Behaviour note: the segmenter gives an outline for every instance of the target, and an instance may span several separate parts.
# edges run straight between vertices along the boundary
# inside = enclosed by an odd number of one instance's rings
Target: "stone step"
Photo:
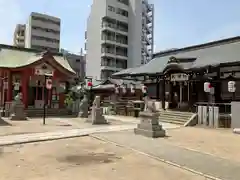
[[[175,121],[186,122],[190,119],[186,118],[181,118],[174,116],[164,116],[166,117],[162,116],[164,117],[160,116],[159,119],[159,120],[163,119],[166,120]]]
[[[177,115],[182,116],[191,116],[194,114],[190,112],[186,112],[174,111],[160,111],[160,114],[167,114],[174,115],[179,116]]]
[[[161,122],[165,123],[169,123],[179,125],[183,125],[186,123],[184,122],[174,120],[176,121],[172,120],[169,120],[163,119],[158,122],[162,123]]]
[[[183,125],[191,119],[194,114],[189,112],[173,111],[169,111],[169,110],[167,111],[161,111],[159,117],[159,121],[162,122],[171,123],[181,125]]]

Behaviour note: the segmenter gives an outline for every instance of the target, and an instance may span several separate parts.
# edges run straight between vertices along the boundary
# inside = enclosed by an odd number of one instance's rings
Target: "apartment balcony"
[[[128,17],[124,16],[121,15],[116,13],[117,12],[107,11],[105,16],[104,19],[105,17],[110,18],[123,22],[128,23],[129,19]]]
[[[103,44],[108,44],[115,45],[115,38],[113,37],[102,37],[101,42]]]
[[[115,37],[103,37],[102,40],[102,44],[109,44],[121,47],[128,48],[128,43],[126,42],[123,41],[125,40],[116,40]]]
[[[105,66],[101,65],[101,70],[114,71],[119,71],[123,70],[123,68],[119,68],[115,66],[106,66],[108,65]]]
[[[114,32],[124,35],[128,36],[126,35],[128,35],[128,31],[124,29],[119,28],[115,25],[111,24],[103,24],[102,27],[102,31],[109,31]]]
[[[25,39],[24,35],[17,35],[17,39],[20,40],[24,40]]]
[[[118,53],[120,54],[116,54],[116,58],[118,59],[127,60],[128,58],[129,57],[125,54],[122,54]]]
[[[128,48],[128,43],[127,42],[117,41],[116,40],[115,45],[121,47]]]
[[[57,40],[60,40],[60,34],[50,32],[46,32],[41,30],[32,29],[32,31],[31,32],[33,36],[38,36],[42,37],[49,38]]]
[[[31,21],[32,25],[32,26],[39,27],[43,27],[47,29],[55,30],[56,31],[60,31],[60,26],[52,23],[47,23],[40,20],[33,20]]]
[[[101,57],[105,57],[114,58],[116,57],[116,54],[114,52],[110,51],[103,51],[101,55]]]

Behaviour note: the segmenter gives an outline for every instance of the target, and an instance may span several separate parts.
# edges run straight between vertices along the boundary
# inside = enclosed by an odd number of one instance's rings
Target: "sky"
[[[169,0],[150,0],[155,6],[155,16],[154,35],[155,51],[163,50],[171,48],[178,48],[220,39],[240,35],[240,13],[239,9],[240,5],[240,0]],[[80,49],[84,47],[84,33],[86,29],[86,23],[90,10],[90,6],[93,0],[67,0],[69,1],[51,0],[0,0],[0,21],[1,25],[0,32],[0,44],[12,44],[13,40],[13,34],[16,24],[21,23],[26,23],[27,19],[31,12],[35,12],[46,13],[61,18],[61,47],[72,52],[80,52]]]

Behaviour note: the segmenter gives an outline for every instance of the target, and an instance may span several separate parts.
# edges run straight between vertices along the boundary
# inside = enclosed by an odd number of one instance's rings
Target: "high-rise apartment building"
[[[25,25],[23,24],[17,24],[14,32],[13,42],[14,46],[21,47],[25,47]]]
[[[126,68],[136,67],[136,66],[147,63],[151,58],[153,51],[153,13],[154,9],[153,5],[148,3],[148,0],[93,0],[93,3],[91,7],[91,11],[87,23],[87,30],[85,35],[86,43],[85,41],[86,59],[86,75],[98,79],[105,79],[112,75],[111,74]]]
[[[49,50],[55,52],[59,52],[60,44],[60,29],[61,23],[60,19],[55,17],[44,14],[33,12],[29,17],[26,25],[25,34],[25,47],[27,48],[31,48],[45,50]]]

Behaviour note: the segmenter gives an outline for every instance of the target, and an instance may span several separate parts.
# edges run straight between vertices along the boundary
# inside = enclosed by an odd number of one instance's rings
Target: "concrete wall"
[[[231,115],[232,113],[231,122],[231,128],[240,128],[240,117],[239,119],[240,115],[240,102],[231,102]]]
[[[87,51],[86,58],[86,74],[87,76],[91,76],[97,79],[100,79],[101,75],[101,70],[100,72],[101,64],[101,27],[102,17],[104,17],[106,13],[107,7],[106,3],[108,2],[104,0],[93,0],[93,3],[91,7],[91,12],[88,18],[87,23],[87,30],[86,49],[86,53]]]

